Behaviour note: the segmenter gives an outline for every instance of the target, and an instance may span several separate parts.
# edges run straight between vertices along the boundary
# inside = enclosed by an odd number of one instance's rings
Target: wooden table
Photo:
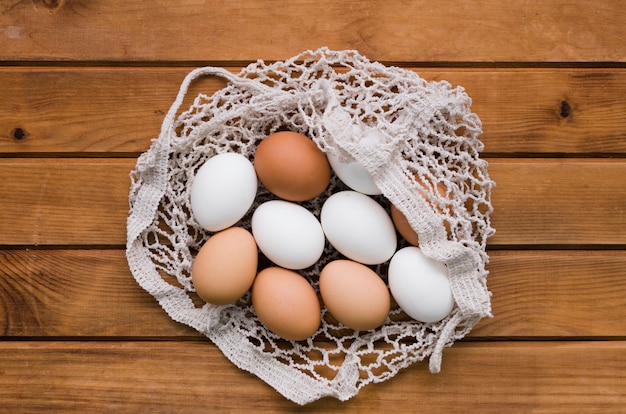
[[[0,404],[3,412],[237,412],[241,411],[272,412],[626,412],[626,11],[623,1],[370,1],[190,1],[170,2],[58,0],[0,1],[0,377]],[[426,79],[444,79],[466,88],[483,123],[486,159],[495,182],[493,224],[498,233],[489,242],[493,318],[484,320],[465,339],[444,351],[442,373],[430,374],[426,363],[416,364],[385,383],[368,386],[347,403],[328,398],[301,408],[285,399],[259,379],[232,366],[214,345],[192,330],[171,320],[131,276],[125,257],[129,175],[139,154],[149,148],[185,74],[197,66],[212,65],[238,69],[255,59],[280,60],[323,45],[335,49],[356,49],[372,60],[413,69]],[[214,79],[202,85],[208,93],[223,85]]]

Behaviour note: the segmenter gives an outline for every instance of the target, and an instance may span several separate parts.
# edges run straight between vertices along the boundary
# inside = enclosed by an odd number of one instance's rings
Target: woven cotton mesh
[[[487,163],[478,156],[484,147],[478,137],[482,133],[480,119],[470,110],[471,100],[461,87],[454,88],[447,82],[427,82],[412,71],[371,62],[354,51],[334,51],[324,48],[306,52],[289,60],[268,64],[259,60],[235,75],[217,67],[199,68],[188,75],[151,148],[140,156],[131,177],[127,251],[129,266],[138,283],[156,299],[172,319],[191,326],[211,339],[235,365],[258,376],[290,400],[302,405],[328,395],[346,401],[367,384],[385,381],[415,362],[430,358],[430,371],[439,372],[442,350],[467,334],[480,319],[490,315],[490,294],[486,285],[488,256],[484,247],[494,231],[490,225],[492,181],[487,172]],[[383,326],[368,332],[353,331],[337,323],[324,307],[321,328],[307,341],[289,342],[268,331],[257,319],[248,294],[234,305],[218,306],[203,303],[196,297],[190,276],[194,256],[211,234],[200,227],[190,212],[190,188],[198,168],[213,155],[235,151],[253,160],[257,145],[270,133],[288,129],[308,135],[322,150],[348,161],[357,161],[369,171],[383,194],[374,198],[387,208],[393,203],[404,214],[418,234],[423,253],[446,264],[456,305],[450,315],[440,322],[427,324],[409,319],[399,308],[393,308]],[[212,95],[198,94],[190,108],[178,115],[179,108],[191,82],[201,76],[220,76],[229,82]],[[318,292],[318,278],[321,268],[331,260],[342,258],[328,243],[319,262],[300,272]],[[329,195],[348,188],[334,176],[325,194],[301,204],[319,218],[322,204]],[[275,197],[260,185],[255,203],[238,225],[249,230],[251,216],[256,206]],[[378,142],[360,141],[373,128],[383,134]],[[385,280],[388,262],[372,268]],[[435,191],[441,185],[445,194]]]

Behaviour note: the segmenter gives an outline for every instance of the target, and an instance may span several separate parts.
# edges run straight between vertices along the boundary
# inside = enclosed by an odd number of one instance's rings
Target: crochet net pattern
[[[303,405],[329,395],[343,401],[355,396],[363,386],[388,380],[402,369],[428,358],[431,372],[440,372],[443,349],[464,337],[481,318],[491,316],[490,295],[486,285],[488,256],[485,241],[495,232],[490,224],[492,182],[487,171],[487,162],[480,158],[482,125],[477,115],[471,112],[471,100],[462,87],[453,88],[447,81],[427,82],[412,71],[370,61],[355,51],[334,51],[325,48],[305,52],[285,61],[266,63],[260,60],[235,74],[218,67],[201,67],[189,73],[163,122],[160,134],[140,157],[130,175],[129,214],[127,222],[127,258],[132,274],[140,286],[153,296],[173,320],[188,325],[205,335],[239,368],[251,372],[296,403]],[[295,342],[279,338],[261,324],[253,311],[249,293],[233,305],[219,306],[204,303],[197,298],[191,280],[191,269],[195,254],[211,234],[200,227],[191,213],[190,188],[197,170],[209,157],[226,152],[239,152],[253,161],[256,146],[269,134],[284,129],[306,134],[325,152],[360,163],[370,173],[383,194],[374,197],[387,208],[392,202],[406,217],[419,236],[422,253],[447,265],[455,306],[451,314],[439,322],[426,324],[410,319],[398,308],[392,309],[385,323],[375,330],[359,333],[337,323],[323,307],[322,323],[317,333],[307,340]],[[189,109],[177,115],[191,82],[204,75],[225,78],[226,86],[211,95],[199,94]],[[300,272],[318,292],[318,275],[325,264],[341,256],[327,243],[323,256],[315,265]],[[323,195],[301,204],[318,217],[324,200],[331,194],[348,188],[333,175],[330,186]],[[252,211],[263,202],[274,198],[260,183],[256,201],[247,215],[237,224],[249,230]],[[380,142],[360,141],[373,128],[383,133]],[[386,281],[386,263],[375,267],[376,272]],[[444,185],[445,196],[435,190],[438,182]]]

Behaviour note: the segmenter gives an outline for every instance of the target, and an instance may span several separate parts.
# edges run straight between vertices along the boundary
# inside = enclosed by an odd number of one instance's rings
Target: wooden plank
[[[497,184],[493,197],[494,212],[492,222],[498,233],[489,241],[491,246],[509,246],[513,245],[540,246],[552,245],[557,247],[599,245],[626,246],[626,193],[617,190],[624,187],[626,172],[626,161],[622,159],[490,159],[489,172]],[[135,159],[12,159],[0,159],[0,215],[0,245],[84,245],[103,244],[124,245],[126,241],[126,221],[128,210],[129,171],[134,168]]]
[[[528,338],[533,337],[624,337],[626,330],[626,251],[490,251],[488,287],[492,294],[492,304],[493,318],[484,318],[472,331],[469,337],[501,337],[512,336]]]
[[[129,174],[136,161],[128,159],[34,159],[30,160],[12,159],[1,159],[0,164],[0,193],[2,197],[0,204],[0,244],[98,244],[125,243],[126,234],[125,225],[128,212],[128,196],[130,184]]]
[[[125,338],[202,337],[195,331],[171,320],[152,297],[140,288],[130,273],[123,250],[55,250],[0,250],[0,334],[5,337],[60,337]],[[493,318],[484,318],[470,334],[471,338],[500,337],[544,338],[564,337],[592,338],[603,337],[624,337],[626,330],[626,251],[491,251],[490,256],[488,286],[492,294]]]
[[[38,411],[61,412],[149,411],[153,413],[182,411],[189,412],[248,412],[252,406],[256,412],[295,412],[298,407],[281,396],[260,380],[230,364],[214,346],[208,343],[118,342],[0,342],[0,399],[8,412],[17,413]],[[422,413],[457,412],[497,413],[506,412],[621,412],[626,402],[626,380],[624,376],[626,342],[578,342],[570,343],[535,343],[458,343],[444,352],[442,373],[435,375],[429,373],[426,364],[419,363],[402,371],[395,377],[383,383],[365,386],[357,396],[346,402],[325,398],[307,406],[304,411],[325,412],[339,409],[343,412],[381,412],[390,407],[399,412],[412,412],[418,403]]]
[[[145,151],[159,131],[164,115],[175,98],[180,82],[192,68],[54,68],[20,67],[0,69],[0,84],[5,85],[0,92],[0,153],[136,153]],[[622,69],[453,69],[411,68],[427,80],[445,80],[464,87],[473,100],[473,109],[481,118],[484,132],[481,137],[486,153],[513,154],[519,153],[626,154],[626,119],[622,114],[626,112],[626,71]],[[210,94],[225,85],[220,79],[210,78],[195,83],[188,96],[192,97],[201,92]],[[237,73],[241,68],[229,68]]]
[[[0,96],[0,152],[41,153],[68,153],[75,152],[88,153],[138,152],[147,150],[152,138],[157,136],[164,116],[176,95],[178,86],[186,74],[180,70],[104,69],[82,68],[72,69],[36,68],[0,69],[0,82],[3,86]],[[216,89],[224,85],[214,81],[211,85]]]
[[[16,250],[0,251],[0,333],[6,337],[91,337],[95,338],[110,337],[128,338],[137,337],[168,337],[200,336],[197,332],[183,325],[172,321],[153,298],[136,283],[129,270],[124,250]]]
[[[577,160],[556,160],[492,159],[490,163],[490,175],[500,185],[494,190],[493,201],[494,206],[493,223],[496,230],[500,229],[491,240],[492,245],[552,245],[556,246],[597,244],[606,245],[624,245],[626,241],[623,229],[626,224],[626,193],[620,190],[626,183],[626,163],[622,160],[599,159]]]
[[[624,153],[626,141],[626,124],[622,114],[626,112],[626,71],[610,69],[553,69],[501,70],[496,71],[474,70],[460,70],[444,72],[440,74],[427,73],[428,79],[447,80],[453,84],[463,86],[473,101],[472,108],[479,116],[483,124],[483,133],[481,137],[487,153],[510,154],[538,153],[563,154]]]
[[[162,4],[157,7],[146,2],[84,1],[63,1],[47,2],[39,1],[5,3],[0,10],[0,60],[16,61],[29,60],[163,61],[246,61],[260,59],[285,59],[307,49],[316,49],[323,45],[336,49],[357,49],[376,60],[414,62],[589,62],[624,61],[626,56],[624,42],[626,16],[620,2],[609,1],[587,2],[556,1],[552,2],[516,0],[504,3],[496,1],[472,2],[460,5],[452,0],[438,2],[436,7],[426,0],[405,2],[399,0],[367,2],[352,0],[337,2],[331,0],[290,2],[277,6],[269,1],[241,2],[191,1],[175,5]]]

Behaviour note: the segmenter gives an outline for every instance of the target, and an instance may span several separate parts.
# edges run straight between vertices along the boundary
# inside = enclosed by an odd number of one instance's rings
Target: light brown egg
[[[269,267],[258,273],[252,288],[252,304],[259,320],[272,332],[285,339],[297,341],[306,339],[313,335],[319,327],[321,322],[321,308],[318,298],[314,289],[304,277],[293,271],[278,267]]]
[[[313,141],[304,135],[295,132],[284,131],[273,134],[265,138],[258,146],[255,154],[254,165],[258,177],[261,182],[270,192],[283,199],[296,202],[309,200],[321,194],[329,186],[331,174],[331,168],[325,153],[319,149]]]
[[[418,235],[410,225],[405,215],[401,212],[392,204],[390,208],[390,214],[395,227],[399,234],[410,244],[414,246],[419,246],[419,241]],[[437,183],[437,190],[440,196],[446,197],[446,186],[442,183]],[[423,190],[418,189],[418,191],[424,198],[425,196],[424,191],[426,191],[425,187],[419,180],[417,176],[416,177],[417,182],[422,186]],[[446,230],[450,231],[448,222],[445,222]],[[438,207],[438,211],[441,212],[441,211]]]
[[[391,297],[384,281],[372,270],[363,264],[349,260],[336,260],[327,264],[322,270],[320,274],[319,286],[322,299],[330,314],[338,321],[351,329],[364,331],[377,328],[384,323],[390,310]]]
[[[249,290],[253,283],[256,274],[258,261],[258,252],[256,243],[251,233],[241,227],[232,227],[215,234],[206,241],[197,254],[192,269],[192,281],[198,295],[206,302],[217,305],[224,305],[233,303],[239,299]]]

